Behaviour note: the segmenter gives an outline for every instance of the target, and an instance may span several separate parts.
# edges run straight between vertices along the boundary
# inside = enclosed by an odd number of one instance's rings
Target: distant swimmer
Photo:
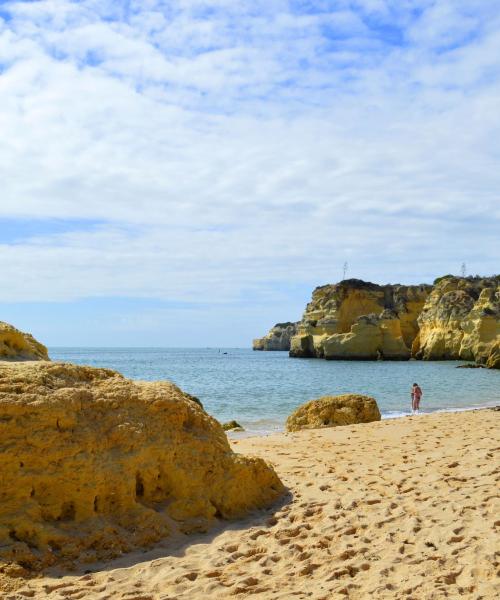
[[[411,390],[412,409],[412,413],[417,414],[419,410],[420,405],[420,401],[423,394],[422,390],[418,384],[419,383],[414,383]]]

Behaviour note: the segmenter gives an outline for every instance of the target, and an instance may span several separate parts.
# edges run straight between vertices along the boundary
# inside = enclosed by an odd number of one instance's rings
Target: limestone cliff
[[[377,359],[406,360],[411,357],[424,360],[455,359],[474,360],[491,368],[500,368],[500,276],[459,278],[450,275],[437,279],[433,285],[422,284],[414,286],[392,285],[379,285],[354,279],[316,288],[290,343],[290,355],[297,357],[323,357],[329,359],[373,360]]]
[[[412,353],[415,357],[429,360],[456,359],[473,360],[495,368],[496,363],[495,356],[500,345],[500,276],[482,278],[478,277],[461,278],[449,276],[438,280],[418,319],[419,332],[413,343]]]
[[[291,338],[296,335],[298,323],[287,322],[285,323],[278,323],[269,331],[267,335],[261,338],[257,338],[253,340],[253,350],[282,351],[289,351]]]
[[[432,288],[428,285],[409,286],[397,285],[379,285],[354,279],[316,288],[299,324],[297,335],[292,338],[290,355],[300,357],[324,357],[330,359],[409,359],[410,349],[418,331],[417,319]]]
[[[76,559],[90,561],[115,556],[136,547],[148,545],[178,529],[184,532],[207,529],[214,519],[239,517],[252,509],[269,505],[284,492],[283,485],[271,467],[260,458],[249,458],[233,453],[220,424],[206,413],[196,401],[170,382],[134,382],[110,370],[47,362],[0,363],[0,470],[2,481],[0,489],[0,560],[15,562],[30,568]]]
[[[49,360],[47,348],[36,340],[31,334],[21,332],[10,324],[0,321],[0,360]]]

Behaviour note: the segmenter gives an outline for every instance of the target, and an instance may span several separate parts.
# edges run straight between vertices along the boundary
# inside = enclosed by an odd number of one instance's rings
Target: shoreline
[[[381,412],[381,422],[388,420],[396,420],[411,417],[418,417],[429,416],[437,414],[449,414],[473,411],[490,410],[494,410],[500,406],[500,397],[498,401],[493,401],[491,405],[472,405],[465,407],[441,408],[429,411],[421,411],[416,415],[411,414],[411,412],[394,414],[390,415]],[[227,430],[226,434],[230,440],[237,439],[257,438],[280,434],[287,434],[284,420],[281,429],[271,430],[262,430],[262,432],[250,429],[245,429],[245,431],[239,431]],[[238,422],[238,416],[234,419]]]

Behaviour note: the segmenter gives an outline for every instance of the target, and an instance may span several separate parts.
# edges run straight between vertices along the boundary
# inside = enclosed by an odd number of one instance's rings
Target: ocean
[[[287,352],[260,352],[238,348],[59,348],[49,348],[51,359],[114,369],[130,378],[150,381],[169,380],[200,399],[208,412],[222,422],[235,419],[251,434],[263,434],[283,430],[286,417],[300,404],[320,396],[347,393],[368,394],[377,400],[383,418],[402,416],[410,413],[410,386],[417,381],[424,391],[421,407],[423,413],[490,406],[500,403],[500,372],[484,369],[455,369],[461,362],[448,361],[436,362],[363,362],[289,358]]]

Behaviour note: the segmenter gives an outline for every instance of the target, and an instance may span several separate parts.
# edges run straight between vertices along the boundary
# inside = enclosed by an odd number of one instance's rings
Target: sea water
[[[409,361],[399,362],[332,361],[290,358],[286,352],[263,352],[237,348],[180,349],[176,348],[50,348],[50,355],[53,360],[69,361],[74,363],[116,369],[129,378],[151,381],[168,379],[201,400],[206,410],[222,422],[235,419],[250,433],[262,434],[282,430],[287,416],[302,403],[321,396],[348,393],[362,393],[376,398],[383,417],[388,418],[410,414],[410,387],[416,381],[423,390],[421,413],[492,406],[500,402],[500,372],[486,369],[456,369],[461,362],[448,361],[436,362]]]

